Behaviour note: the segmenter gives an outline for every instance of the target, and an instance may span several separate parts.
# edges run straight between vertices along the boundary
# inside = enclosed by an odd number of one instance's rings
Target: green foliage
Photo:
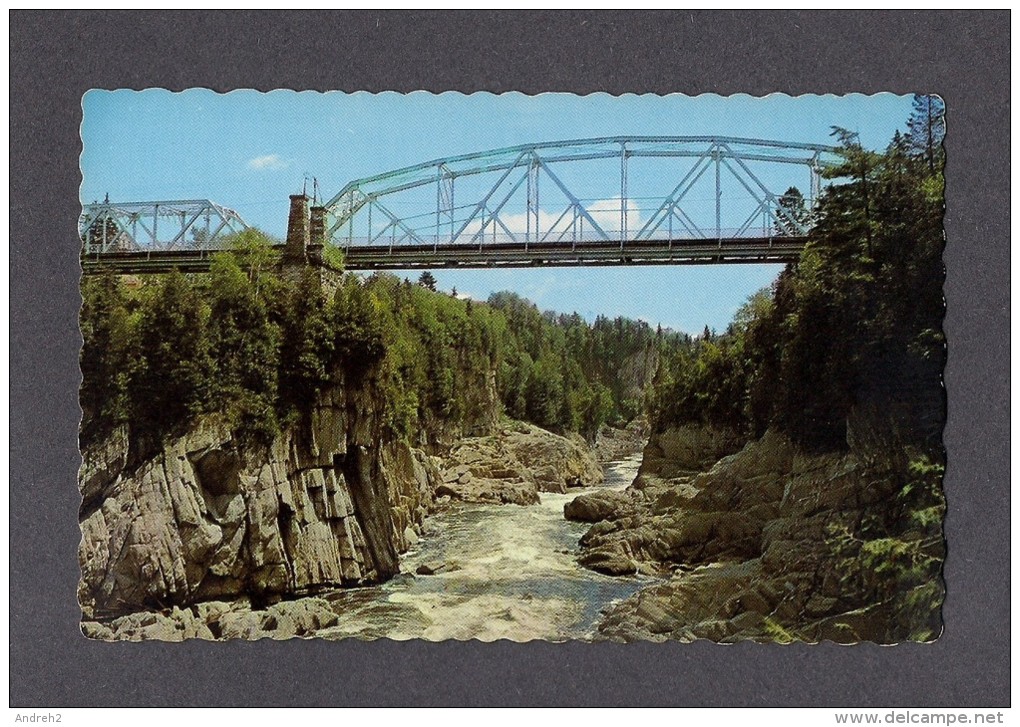
[[[211,396],[209,409],[224,411],[230,420],[238,423],[239,430],[254,443],[267,444],[279,429],[275,408],[281,332],[269,304],[280,291],[280,284],[271,273],[273,258],[255,245],[239,253],[220,255],[213,260],[209,276],[207,296],[211,308],[208,333],[211,354],[216,363],[216,377],[210,382]]]
[[[278,253],[261,233],[246,233],[238,237],[230,251],[215,255],[209,274],[186,277],[180,274],[148,277],[140,296],[130,297],[115,278],[86,279],[83,313],[83,438],[94,438],[127,421],[134,435],[151,443],[186,426],[198,414],[217,414],[230,424],[245,446],[268,445],[286,423],[300,420],[323,390],[337,384],[374,387],[382,404],[383,422],[394,435],[423,443],[450,427],[469,432],[485,425],[501,408],[508,414],[555,430],[579,432],[593,440],[602,424],[636,415],[643,407],[644,392],[661,352],[682,339],[635,321],[599,319],[591,326],[579,316],[542,313],[531,303],[511,293],[495,294],[488,303],[460,299],[380,273],[365,279],[346,274],[328,297],[313,269],[297,280],[278,276]],[[640,371],[629,378],[621,373],[631,364]]]
[[[176,271],[164,277],[144,295],[141,306],[137,338],[139,351],[143,353],[133,370],[129,381],[130,419],[132,426],[143,435],[154,436],[164,435],[201,410],[210,397],[217,364],[212,355],[208,330],[210,311],[208,303],[180,272]]]
[[[279,410],[283,416],[300,414],[312,402],[331,378],[331,365],[335,348],[335,341],[327,310],[327,303],[310,268],[299,282],[288,289],[281,317],[282,335],[279,356]]]
[[[256,228],[250,228],[230,237],[227,241],[227,251],[215,254],[214,258],[232,258],[236,264],[243,269],[252,281],[263,280],[272,273],[280,261],[282,254],[276,246],[277,241]]]
[[[790,187],[778,200],[779,205],[776,211],[776,227],[775,232],[780,235],[801,235],[810,224],[810,215],[802,193],[797,187]]]
[[[80,362],[83,376],[80,399],[83,410],[82,441],[88,442],[107,434],[115,427],[125,422],[128,416],[128,384],[136,361],[137,343],[135,335],[136,322],[130,311],[128,298],[118,279],[110,274],[99,277],[85,277],[82,286],[83,307],[81,313],[81,330],[84,341]]]
[[[336,272],[343,272],[345,268],[345,257],[343,252],[338,246],[331,244],[325,244],[322,249],[322,259],[324,264],[329,268]]]
[[[827,530],[827,543],[838,571],[842,576],[841,585],[845,598],[868,604],[884,604],[890,615],[891,633],[908,633],[911,640],[929,640],[938,636],[940,624],[940,609],[944,593],[941,571],[945,550],[942,528],[945,506],[942,490],[943,466],[924,455],[917,455],[910,461],[905,473],[891,473],[892,477],[899,478],[899,487],[889,508],[879,505],[856,522],[830,524]]]
[[[437,282],[433,274],[429,270],[425,270],[420,275],[418,283],[423,287],[431,291],[436,291]]]
[[[944,162],[943,142],[945,134],[945,105],[941,98],[933,95],[914,94],[911,115],[908,121],[908,133],[904,142],[911,154],[921,159],[928,167],[931,175],[940,170]]]

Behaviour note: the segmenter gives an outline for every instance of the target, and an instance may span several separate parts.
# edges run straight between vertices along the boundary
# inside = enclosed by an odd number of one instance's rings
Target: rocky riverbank
[[[637,417],[625,426],[621,427],[602,426],[599,430],[592,448],[592,453],[598,462],[602,464],[618,461],[643,452],[649,438],[649,424],[646,416],[642,415]]]
[[[891,502],[904,490],[903,464],[855,453],[804,454],[774,431],[697,473],[693,467],[739,443],[723,433],[672,430],[651,438],[639,476],[625,493],[591,493],[567,505],[566,516],[595,523],[581,539],[580,564],[607,574],[652,573],[669,577],[666,582],[644,589],[608,610],[599,625],[597,638],[618,641],[652,640],[777,641],[828,639],[846,643],[868,640],[883,643],[937,636],[940,626],[938,608],[942,586],[937,572],[943,553],[939,513],[891,538],[886,526]]]

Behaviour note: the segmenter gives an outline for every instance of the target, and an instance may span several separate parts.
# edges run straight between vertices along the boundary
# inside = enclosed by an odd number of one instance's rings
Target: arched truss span
[[[568,247],[582,243],[639,243],[653,241],[763,240],[778,237],[803,237],[811,225],[812,211],[820,195],[822,171],[839,160],[834,146],[715,136],[634,136],[574,140],[518,146],[435,160],[350,182],[327,203],[327,241],[344,248],[461,247],[483,250],[488,246],[556,244]],[[786,193],[793,186],[800,195]]]

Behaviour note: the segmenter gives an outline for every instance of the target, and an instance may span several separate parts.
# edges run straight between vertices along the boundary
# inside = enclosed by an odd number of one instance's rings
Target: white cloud
[[[621,199],[617,197],[593,202],[585,208],[590,217],[611,237],[619,233],[621,217]],[[555,241],[562,235],[564,240],[571,240],[572,212],[551,212],[541,209],[538,213],[538,224],[542,237],[549,241]],[[500,213],[499,220],[513,233],[522,235],[527,232],[529,225],[528,214],[522,213]],[[632,201],[628,200],[626,213],[628,230],[632,234],[638,231],[643,223],[640,211]],[[481,229],[481,220],[474,220],[466,228],[461,239],[471,237]],[[582,225],[586,239],[592,234],[591,225],[585,221]],[[495,231],[499,237],[503,237],[506,231],[497,223]],[[486,226],[486,235],[492,235],[494,225],[489,221]],[[534,214],[530,223],[534,226]]]
[[[588,212],[598,225],[608,232],[620,230],[621,214],[621,197],[595,201],[586,208]],[[628,231],[632,234],[639,230],[642,223],[640,211],[630,199],[626,205],[626,219]]]
[[[271,154],[255,157],[249,160],[246,165],[248,169],[259,171],[268,170],[272,171],[285,169],[289,165],[289,161],[282,158],[277,154]]]
[[[571,217],[568,213],[556,224],[561,214],[551,213],[544,210],[539,210],[538,218],[539,228],[543,234],[554,231],[558,233],[569,229]],[[513,234],[525,234],[529,227],[528,213],[503,213],[499,215],[499,219]],[[481,220],[475,219],[465,230],[464,235],[469,236],[473,235],[481,229]],[[486,233],[491,234],[493,230],[493,222],[488,222],[486,226]],[[501,225],[495,224],[497,234],[505,234],[505,231]],[[531,224],[534,225],[534,215],[531,215]]]

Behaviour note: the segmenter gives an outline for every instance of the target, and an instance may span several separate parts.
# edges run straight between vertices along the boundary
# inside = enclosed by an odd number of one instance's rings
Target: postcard
[[[943,148],[946,105],[936,95],[753,96],[268,92],[90,90],[83,99],[80,240],[82,269],[80,603],[84,636],[100,640],[365,639],[606,641],[929,642],[942,633],[944,521]]]

